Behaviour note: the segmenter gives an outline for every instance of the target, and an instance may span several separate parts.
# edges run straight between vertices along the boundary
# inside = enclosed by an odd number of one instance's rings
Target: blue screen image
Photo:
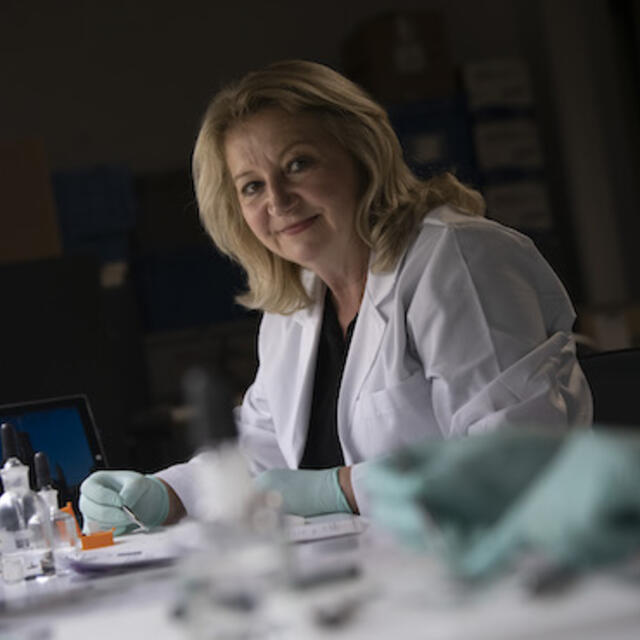
[[[94,468],[94,460],[86,438],[81,416],[75,407],[39,409],[31,409],[28,413],[0,415],[0,423],[8,422],[14,425],[18,433],[27,434],[34,454],[39,451],[45,452],[48,458],[52,476],[55,482],[58,466],[63,470],[66,481],[70,487],[80,484]],[[0,454],[4,455],[0,443]]]

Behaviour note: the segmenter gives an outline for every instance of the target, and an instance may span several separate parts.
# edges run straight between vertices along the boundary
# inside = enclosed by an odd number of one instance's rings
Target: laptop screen
[[[48,456],[53,484],[58,489],[61,505],[71,500],[76,508],[80,483],[92,472],[106,466],[106,459],[86,396],[80,395],[0,406],[0,423],[10,422],[15,427],[18,438],[19,455],[22,461],[30,466],[32,488],[36,488],[33,466],[33,455],[40,450]],[[4,453],[0,442],[0,453],[4,461]]]

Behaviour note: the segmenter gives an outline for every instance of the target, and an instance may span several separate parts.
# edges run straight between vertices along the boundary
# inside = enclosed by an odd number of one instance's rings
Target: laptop
[[[86,477],[95,470],[106,468],[107,462],[103,446],[94,419],[88,399],[85,395],[73,395],[5,405],[0,405],[0,424],[7,422],[13,424],[17,432],[19,453],[22,462],[30,466],[31,482],[32,488],[36,489],[33,459],[36,452],[41,451],[47,455],[49,462],[53,484],[58,491],[61,505],[71,501],[76,510],[79,493],[79,486]],[[4,464],[4,453],[0,442],[0,459]]]

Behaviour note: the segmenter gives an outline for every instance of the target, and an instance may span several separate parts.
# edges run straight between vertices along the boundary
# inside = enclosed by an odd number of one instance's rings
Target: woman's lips
[[[318,216],[316,215],[290,225],[282,229],[279,233],[287,235],[294,235],[300,233],[304,231],[308,228],[314,223]]]

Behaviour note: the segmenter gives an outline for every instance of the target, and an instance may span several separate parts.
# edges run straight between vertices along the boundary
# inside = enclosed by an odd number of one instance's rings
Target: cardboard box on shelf
[[[25,139],[10,141],[0,141],[0,262],[11,262],[59,257],[61,253],[61,244],[59,227],[52,192],[50,174],[43,141],[36,139]]]
[[[455,86],[455,71],[448,45],[443,13],[437,11],[394,11],[380,14],[363,23],[348,37],[343,46],[343,64],[346,75],[368,90],[374,97],[387,104],[392,104],[453,95]]]
[[[473,135],[478,166],[481,171],[486,172],[504,169],[541,169],[544,165],[544,160],[537,123],[530,117],[517,117],[497,120],[482,121],[475,124],[473,130]]]
[[[518,229],[531,230],[547,230],[553,227],[553,219],[546,186],[543,181],[534,179],[493,184],[485,186],[483,190],[486,201],[489,216],[508,226]]]
[[[497,58],[470,62],[464,65],[462,71],[463,81],[470,109],[475,110],[498,108],[521,109],[530,109],[533,105],[533,95],[529,71],[524,60],[517,58]]]

